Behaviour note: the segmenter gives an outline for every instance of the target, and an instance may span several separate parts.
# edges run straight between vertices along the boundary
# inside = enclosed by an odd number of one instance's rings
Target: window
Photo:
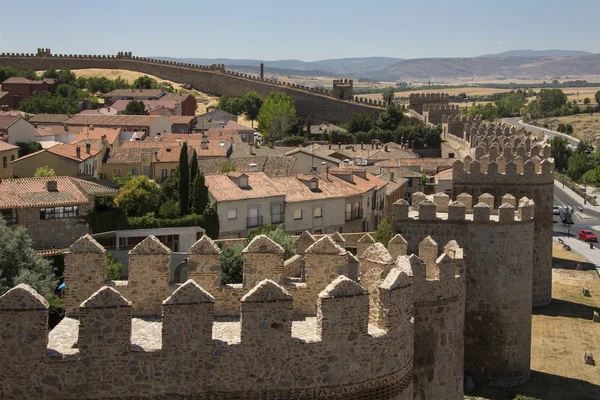
[[[137,175],[137,168],[132,168],[131,170],[131,174],[134,176]]]
[[[248,177],[244,174],[239,177],[239,184],[240,188],[247,188],[248,186]]]
[[[294,220],[301,220],[302,218],[302,210],[300,209],[296,210],[294,210]]]
[[[313,211],[314,215],[314,218],[318,218],[322,217],[322,208],[320,207],[315,207]]]
[[[0,209],[0,215],[3,217],[7,224],[13,224],[17,223],[17,210],[14,208],[10,208],[8,209]]]
[[[115,176],[120,177],[121,175],[121,170],[120,168],[116,168],[115,170],[114,168],[114,174]]]
[[[15,159],[15,155],[11,155],[11,161],[14,161]]]
[[[78,206],[69,206],[65,207],[41,208],[40,211],[40,219],[53,219],[74,217],[78,215]]]
[[[162,169],[161,172],[161,180],[163,180],[163,181],[167,179],[167,169]]]
[[[3,157],[3,168],[7,168],[8,166],[8,157]]]
[[[318,190],[318,181],[316,180],[311,180],[310,183],[310,188],[313,192],[314,191]]]
[[[284,214],[283,205],[282,203],[271,204],[271,223],[274,224],[282,223],[284,218]]]
[[[235,219],[237,219],[237,209],[229,209],[227,213],[227,216],[228,220]]]
[[[175,174],[176,169],[171,169],[170,172],[170,177],[173,178]]]

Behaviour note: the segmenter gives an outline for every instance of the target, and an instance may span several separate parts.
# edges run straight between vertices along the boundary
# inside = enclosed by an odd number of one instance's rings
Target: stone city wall
[[[433,243],[447,243],[454,239],[464,252],[466,274],[465,337],[465,373],[471,375],[478,381],[497,386],[512,386],[528,381],[530,372],[533,243],[522,239],[534,237],[534,202],[528,199],[521,199],[518,208],[515,196],[503,196],[503,203],[496,211],[491,212],[495,201],[491,195],[482,195],[477,204],[472,207],[472,197],[468,194],[458,195],[459,201],[449,202],[448,195],[442,194],[436,198],[436,203],[419,199],[419,193],[414,193],[413,201],[418,201],[418,211],[410,210],[409,204],[402,199],[393,204],[392,218],[393,232],[401,235],[407,240],[407,253],[415,253],[425,238],[430,237]],[[517,241],[521,246],[513,246]]]
[[[124,69],[154,75],[164,79],[190,85],[200,91],[215,95],[242,96],[251,91],[255,91],[264,98],[272,91],[283,91],[294,99],[298,114],[302,117],[309,117],[315,121],[342,123],[349,121],[354,113],[366,112],[375,115],[384,111],[383,101],[362,99],[350,95],[348,100],[337,99],[328,89],[312,88],[287,82],[274,81],[256,76],[225,70],[223,63],[206,66],[132,56],[130,52],[120,52],[116,56],[96,55],[50,54],[48,50],[37,54],[11,53],[0,53],[0,65],[23,69],[44,70],[51,68],[58,69],[64,68],[75,69],[100,68],[107,69]]]
[[[422,113],[424,121],[426,124],[430,123],[435,125],[443,123],[444,117],[458,116],[460,112],[460,108],[458,105],[446,104],[422,104]]]
[[[417,113],[421,115],[423,114],[423,104],[449,104],[449,94],[445,93],[413,93],[409,95],[409,108]]]

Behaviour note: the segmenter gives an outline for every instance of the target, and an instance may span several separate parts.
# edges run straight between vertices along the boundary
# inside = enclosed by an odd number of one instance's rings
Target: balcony
[[[347,211],[346,214],[345,220],[348,221],[359,219],[361,219],[363,215],[362,209],[355,209],[351,211]]]
[[[280,224],[284,222],[284,213],[272,213],[271,216],[271,224]]]
[[[247,220],[247,228],[251,228],[261,226],[263,225],[263,218],[262,216],[258,216],[256,217],[248,217]]]

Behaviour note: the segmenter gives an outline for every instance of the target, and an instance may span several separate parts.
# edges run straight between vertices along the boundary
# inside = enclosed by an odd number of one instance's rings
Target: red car
[[[589,242],[597,242],[597,236],[590,230],[581,230],[579,233],[579,238],[582,240]]]

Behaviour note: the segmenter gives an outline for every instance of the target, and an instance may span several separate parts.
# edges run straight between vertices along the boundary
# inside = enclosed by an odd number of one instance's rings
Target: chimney
[[[312,166],[310,172],[311,174],[316,175],[317,173],[317,168],[316,166]]]
[[[258,170],[258,165],[255,163],[250,163],[248,166],[248,171],[251,172],[257,172]]]
[[[385,145],[384,148],[385,152],[389,152],[388,147],[388,145]]]
[[[327,168],[327,164],[324,160],[322,163],[321,161],[321,171],[324,172],[325,172]]]
[[[365,143],[361,142],[361,151],[365,150],[364,149],[364,144]]]
[[[91,145],[92,144],[88,143],[86,145],[86,152],[87,154],[91,154]]]
[[[65,124],[63,124],[64,131],[68,131],[69,129],[67,125]]]
[[[264,63],[261,63],[260,66],[260,76],[261,80],[264,79]]]
[[[350,160],[348,159],[344,159],[343,162],[343,166],[344,168],[348,168],[350,164]]]
[[[329,147],[329,149],[330,151],[332,146],[330,142]]]
[[[341,141],[339,141],[338,144],[338,148],[341,149]]]
[[[94,125],[90,125],[88,129],[90,130],[94,130]]]
[[[80,147],[76,147],[76,158],[81,158],[81,149]]]
[[[395,176],[394,172],[391,172],[390,175],[390,181],[395,182]]]
[[[58,192],[57,183],[57,181],[55,180],[48,180],[46,183],[47,191],[50,192]]]

